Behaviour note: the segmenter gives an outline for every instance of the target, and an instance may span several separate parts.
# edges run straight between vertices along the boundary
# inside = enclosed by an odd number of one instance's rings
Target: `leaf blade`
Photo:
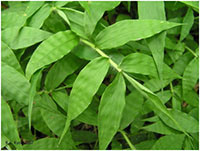
[[[95,39],[96,41],[96,45],[101,49],[108,49],[117,47],[122,45],[128,42],[129,41],[135,41],[143,39],[148,38],[163,31],[180,25],[181,24],[176,23],[163,21],[155,20],[124,20],[119,22],[118,22],[108,27],[107,27],[99,33]],[[131,30],[133,29],[138,29],[136,30]],[[120,32],[123,31],[123,33]]]
[[[60,139],[60,143],[61,142],[65,133],[67,132],[70,125],[71,120],[75,119],[75,118],[83,112],[88,106],[91,103],[92,99],[92,98],[97,91],[105,76],[108,70],[109,66],[109,62],[108,58],[100,57],[93,60],[80,72],[73,85],[72,92],[71,90],[70,97],[68,107],[68,112],[66,124],[61,137]],[[81,97],[82,101],[80,103],[80,99]],[[87,83],[85,83],[85,80],[87,80]],[[87,86],[90,85],[90,87]]]
[[[59,32],[54,35],[53,35],[46,40],[36,49],[29,62],[26,69],[26,75],[29,80],[30,78],[34,72],[46,65],[47,65],[61,58],[65,55],[69,53],[78,43],[78,38],[75,34],[70,31],[63,31]],[[56,40],[56,44],[55,42]]]
[[[120,126],[120,121],[122,117],[123,110],[125,105],[125,83],[122,75],[119,73],[111,84],[107,87],[102,96],[101,101],[99,108],[98,119],[99,141],[100,150],[101,149],[106,149],[108,145],[118,130]],[[113,112],[108,112],[111,111]]]

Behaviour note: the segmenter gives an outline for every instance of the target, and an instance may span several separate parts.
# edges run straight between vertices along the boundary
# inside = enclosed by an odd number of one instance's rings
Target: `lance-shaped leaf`
[[[7,64],[8,65],[14,68],[19,72],[23,74],[22,68],[21,67],[15,55],[11,49],[3,42],[1,42],[1,60]]]
[[[16,101],[21,104],[27,105],[28,103],[28,97],[30,86],[30,84],[26,78],[20,73],[12,67],[3,62],[2,61],[1,66],[2,71],[1,69],[2,91],[2,95],[6,97],[10,98]]]
[[[156,77],[157,75],[157,73],[154,61],[153,61],[152,57],[149,56],[145,54],[139,53],[133,53],[129,55],[128,55],[125,57],[120,65],[121,69],[127,72],[141,74],[146,75],[150,75]]]
[[[46,138],[39,139],[35,141],[31,144],[27,144],[22,147],[26,150],[63,150],[68,149],[66,150],[71,150],[75,149],[75,146],[70,133],[68,133],[65,137],[65,142],[64,142],[60,145],[58,147],[58,143],[59,139],[57,138],[50,138],[46,137]]]
[[[49,128],[55,135],[60,136],[62,133],[63,129],[65,125],[66,116],[57,110],[57,107],[55,103],[51,98],[51,97],[46,94],[43,94],[40,98],[39,102],[37,102],[40,107],[41,113],[43,118],[45,122]],[[58,127],[58,123],[60,123],[59,125]]]
[[[101,84],[109,68],[109,62],[108,58],[100,57],[93,60],[88,64],[85,67],[79,74],[75,81],[73,85],[72,92],[71,90],[68,106],[68,112],[66,124],[62,135],[60,139],[60,143],[67,131],[70,125],[71,120],[75,119],[78,115],[79,115],[88,107],[91,102],[93,97],[97,91]]]
[[[169,127],[160,120],[159,120],[154,123],[150,125],[145,126],[141,129],[144,129],[148,131],[157,133],[167,135],[175,134],[179,134],[180,132],[173,129]]]
[[[181,29],[180,40],[182,41],[189,33],[193,25],[194,21],[194,17],[193,10],[190,8],[188,8],[188,10],[185,16],[184,15],[183,23],[186,25],[183,25]]]
[[[56,62],[51,68],[48,73],[45,80],[45,86],[47,89],[48,90],[52,90],[61,84],[61,82],[63,82],[65,78],[77,70],[83,63],[83,61],[79,59],[79,58],[74,55],[70,53],[61,59]],[[57,76],[54,75],[56,74]]]
[[[173,69],[174,71],[180,75],[182,75],[183,74],[185,69],[189,63],[193,58],[194,56],[189,52],[186,53],[181,56],[180,57],[174,64]]]
[[[43,25],[44,21],[48,18],[52,10],[52,9],[49,4],[47,4],[43,5],[30,19],[30,23],[29,21],[28,25],[35,28],[39,28]]]
[[[22,27],[24,28],[16,27],[10,27],[12,28],[8,28],[2,31],[2,41],[6,43],[12,49],[19,49],[28,47],[33,45],[48,38],[48,37],[52,34],[46,31],[45,31],[30,27]]]
[[[70,23],[65,13],[61,10],[56,9],[58,10],[56,10],[58,14],[61,18],[63,18],[64,21],[69,25],[70,25]]]
[[[67,108],[69,99],[69,97],[66,90],[60,90],[58,91],[53,91],[52,93],[52,97],[57,104],[65,111],[67,112]]]
[[[152,57],[148,55],[141,53],[132,53],[123,58],[123,59],[120,65],[120,68],[125,71],[131,73],[135,73],[139,74],[148,75],[158,78],[158,77],[155,64]],[[163,64],[163,70],[162,75],[163,79],[171,81],[169,80],[171,80],[175,78],[181,78],[178,74],[173,71],[170,67],[165,64]]]
[[[36,91],[37,83],[41,75],[42,71],[42,68],[40,71],[36,72],[33,76],[31,80],[31,84],[30,88],[29,97],[28,112],[29,125],[29,129],[31,129],[31,117],[33,105],[33,101],[36,94]]]
[[[199,58],[195,58],[191,61],[190,62],[185,69],[184,73],[183,74],[182,88],[183,90],[183,97],[186,97],[187,93],[189,93],[194,87],[199,77]]]
[[[84,13],[80,11],[73,9],[63,9],[63,11],[66,15],[70,22],[70,26],[71,30],[81,37],[85,38],[86,40],[87,38],[86,34],[85,36],[84,25]]]
[[[110,10],[114,8],[120,4],[120,1],[104,2],[102,1],[80,1],[81,6],[85,9],[84,16],[84,25],[85,33],[87,36],[91,36],[95,28],[97,23],[101,18],[103,16],[104,12]]]
[[[22,149],[22,147],[20,143],[18,144],[14,142],[21,142],[21,140],[20,140],[18,132],[16,123],[13,118],[13,116],[11,110],[9,106],[6,102],[5,100],[1,99],[1,131],[5,137],[7,137],[12,144],[18,149]]]
[[[167,135],[160,138],[156,142],[153,146],[152,149],[155,150],[181,150],[182,148],[183,143],[185,136],[182,134],[179,134],[175,135]]]
[[[46,124],[42,116],[40,109],[40,107],[37,107],[34,103],[33,105],[32,112],[31,123],[32,125],[37,131],[42,132],[42,133],[47,135],[50,136],[52,135],[52,133]],[[27,124],[28,122],[27,118],[28,116],[28,106],[24,108],[23,109],[23,113],[24,113],[26,117],[25,121],[26,121]],[[37,94],[36,97],[34,99],[36,100],[40,98],[39,94],[38,96]],[[38,101],[33,101],[36,102]]]
[[[164,32],[148,39],[147,40],[147,44],[149,47],[153,56],[156,66],[158,73],[160,81],[161,79],[161,85],[163,85],[162,83],[163,83],[162,79],[163,79],[162,75],[163,69],[164,51],[165,42],[166,32]],[[141,1],[139,2],[138,3],[138,7],[139,19],[153,19],[162,20],[166,20],[165,13],[164,1],[156,2],[147,2]]]
[[[73,33],[70,31],[62,31],[58,33],[57,33],[54,35],[53,35],[46,40],[42,42],[39,46],[34,52],[27,66],[26,71],[26,76],[27,76],[29,80],[30,78],[34,72],[48,64],[52,63],[63,57],[63,56],[67,54],[77,45],[79,40],[77,36]]]
[[[186,132],[191,133],[195,133],[199,131],[199,124],[197,120],[191,116],[185,113],[178,110],[173,109],[169,111],[173,117],[181,126]],[[179,127],[177,127],[177,125],[169,119],[170,118],[162,114],[157,112],[161,118],[165,123],[167,125],[174,129],[181,131]]]
[[[143,39],[148,38],[165,30],[181,25],[181,24],[171,22],[155,20],[122,20],[124,21],[120,21],[108,27],[107,27],[98,34],[96,38],[96,45],[101,49],[108,49],[120,46],[130,41],[135,41]]]
[[[164,105],[159,97],[148,89],[135,80],[125,73],[123,73],[124,75],[131,84],[143,95],[149,99],[156,108],[157,114],[162,118],[163,116],[167,118],[168,120],[169,121],[175,125],[176,125],[176,127],[186,135],[189,136],[189,135],[183,127],[183,125],[173,117],[173,114],[167,110],[166,106]],[[167,124],[166,122],[168,121],[164,122]]]
[[[135,118],[141,110],[143,105],[143,97],[139,92],[135,90],[136,91],[132,91],[126,98],[126,103],[125,107],[123,111],[123,114],[120,125],[120,129],[122,129],[122,130],[128,126],[128,125],[132,123]]]
[[[24,16],[28,17],[27,18],[33,15],[44,3],[44,1],[30,1],[26,8],[25,13],[24,11]]]
[[[121,73],[118,73],[118,74],[112,83],[107,87],[102,96],[99,108],[98,119],[98,130],[99,144],[99,148],[104,150],[105,149],[106,149],[109,144],[114,136],[117,132],[120,126],[120,122],[122,117],[123,110],[125,105],[125,92],[126,88],[125,83],[123,77]]]

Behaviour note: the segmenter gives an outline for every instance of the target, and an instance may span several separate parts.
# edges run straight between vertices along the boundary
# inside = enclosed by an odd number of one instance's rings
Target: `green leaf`
[[[64,32],[60,32],[53,35],[46,40],[42,42],[39,46],[34,52],[27,66],[26,71],[26,75],[29,80],[30,78],[34,72],[43,67],[60,59],[65,55],[69,53],[78,43],[78,38],[75,34],[70,31],[62,31]]]
[[[20,140],[18,132],[16,123],[13,118],[13,116],[11,110],[9,106],[6,102],[5,100],[1,99],[1,131],[5,137],[7,137],[12,144],[18,149],[22,149],[21,140]],[[14,143],[14,142],[18,142],[19,144]]]
[[[156,77],[157,75],[157,73],[155,65],[153,60],[152,57],[149,56],[145,54],[139,53],[133,53],[129,55],[128,55],[125,57],[124,58],[120,65],[120,68],[125,71],[127,72],[141,74],[146,75],[150,75]]]
[[[100,57],[93,60],[88,64],[86,65],[84,69],[82,69],[75,81],[73,85],[72,92],[71,90],[70,97],[68,107],[68,112],[66,124],[62,135],[60,139],[60,142],[67,131],[70,125],[71,120],[75,119],[78,115],[79,115],[88,107],[91,102],[93,97],[97,91],[101,84],[108,70],[109,66],[109,61],[108,59],[103,57]]]
[[[136,91],[132,91],[126,98],[126,104],[123,111],[123,115],[121,120],[120,129],[124,129],[125,128],[130,124],[132,123],[132,122],[140,111],[141,111],[143,103],[143,97],[139,92],[135,90]]]
[[[10,12],[8,13],[2,12],[1,19],[2,17],[1,28],[4,29],[13,27],[17,26],[15,27],[21,27],[25,24],[26,20],[26,16],[25,16],[22,14],[18,14],[14,12]]]
[[[162,102],[164,104],[169,101],[172,96],[171,91],[169,90],[164,90],[166,91],[161,91],[155,94],[160,98],[160,99]],[[146,114],[150,112],[150,111],[154,111],[154,107],[152,101],[151,100],[147,100],[144,104],[143,108],[144,107],[143,113]]]
[[[116,19],[116,22],[122,21],[123,20],[130,19],[132,18],[128,15],[124,14],[119,14]]]
[[[68,3],[70,2],[68,1],[55,1],[55,6],[60,7],[61,7],[67,4]]]
[[[199,131],[199,127],[198,129],[199,124],[197,120],[191,116],[185,113],[178,110],[173,109],[169,111],[173,117],[181,126],[185,131],[191,133],[195,133]],[[166,125],[170,126],[172,128],[180,131],[180,128],[175,125],[171,120],[170,121],[168,117],[163,115],[163,114],[158,115],[160,116],[163,121],[164,121]]]
[[[91,125],[93,125],[97,126],[98,124],[98,115],[97,113],[98,109],[98,105],[97,101],[99,101],[95,96],[92,102],[83,113],[82,113],[75,119],[77,120],[84,123]]]
[[[84,25],[84,13],[83,13],[80,11],[78,11],[74,9],[63,9],[63,11],[66,15],[70,22],[70,26],[71,30],[81,37],[85,38],[86,40],[87,38],[86,34],[85,36]]]
[[[50,69],[46,77],[45,82],[45,86],[47,89],[48,90],[52,90],[54,89],[62,83],[66,77],[75,72],[83,63],[83,61],[78,58],[74,55],[70,53],[61,59],[56,62]],[[57,76],[54,75],[56,74]]]
[[[185,37],[189,34],[194,22],[194,17],[193,12],[191,8],[189,8],[184,18],[183,19],[183,23],[187,25],[183,25],[181,29],[180,40],[183,41],[181,40],[185,39]]]
[[[166,32],[164,32],[148,39],[147,40],[147,44],[149,47],[153,56],[156,66],[161,84],[162,86],[163,84],[163,79],[162,75],[163,69],[164,51],[165,42]],[[138,7],[139,19],[149,19],[166,20],[164,2],[148,2],[140,1],[142,2],[138,2]]]
[[[198,107],[199,105],[199,98],[198,93],[193,90],[191,90],[186,93],[188,94],[184,96],[184,101],[188,103],[190,105],[195,106],[193,107]]]
[[[155,64],[152,57],[145,54],[139,53],[132,53],[128,55],[121,61],[120,68],[126,72],[133,73],[141,74],[145,75],[149,75],[158,78],[157,72],[156,69]],[[171,80],[175,78],[181,78],[178,74],[173,71],[170,67],[165,64],[163,64],[163,71],[162,76],[164,80]]]
[[[106,149],[109,144],[114,136],[117,132],[120,126],[120,122],[122,117],[124,106],[125,108],[125,92],[126,88],[124,80],[122,75],[119,73],[111,84],[107,87],[102,96],[100,103],[98,117],[98,130],[99,136],[98,134],[99,140],[99,148],[104,150],[105,149]]]
[[[59,9],[56,10],[60,17],[63,18],[64,21],[69,25],[70,25],[70,23],[67,17],[63,11],[61,10],[57,10]]]
[[[182,148],[183,143],[185,136],[182,134],[178,134],[180,135],[167,135],[162,137],[158,140],[156,142],[153,146],[152,149],[155,150],[181,150]]]
[[[130,41],[135,41],[143,39],[148,38],[163,31],[180,25],[181,24],[171,22],[155,20],[124,20],[119,22],[118,22],[108,27],[107,27],[98,34],[96,38],[96,45],[101,49],[108,49],[120,46]],[[131,30],[133,29],[138,29],[136,30]],[[123,33],[121,32],[122,30],[123,32]]]
[[[72,141],[71,134],[67,134],[69,135],[65,137],[65,143],[64,143],[59,146],[58,147],[58,143],[59,139],[57,138],[46,138],[48,137],[40,139],[39,139],[35,141],[31,144],[27,144],[22,147],[26,150],[63,150],[67,149],[72,150],[70,149],[75,149],[73,139]]]
[[[12,99],[16,101],[20,104],[26,105],[28,104],[28,100],[29,94],[30,84],[26,78],[20,73],[17,70],[3,62],[1,64],[1,74],[2,86],[2,94],[5,98],[7,97]]]
[[[36,28],[41,28],[45,21],[49,16],[52,10],[52,9],[49,4],[47,4],[43,5],[30,19],[30,23],[29,21],[28,26]]]
[[[48,38],[51,34],[51,33],[45,31],[30,27],[24,27],[20,29],[19,27],[11,27],[13,28],[8,28],[2,31],[2,41],[6,43],[11,49],[19,49],[28,47],[40,42]]]
[[[181,56],[180,57],[174,64],[173,69],[174,71],[180,75],[182,75],[183,74],[186,67],[193,58],[193,55],[189,52],[186,53]]]
[[[27,18],[33,15],[44,3],[44,1],[37,1],[39,2],[35,1],[30,1],[28,4],[24,13],[24,16],[28,17]]]
[[[51,136],[52,131],[51,133],[50,130],[46,124],[42,116],[40,109],[40,107],[36,107],[34,103],[37,101],[34,101],[32,111],[32,115],[31,122],[33,127],[38,131],[40,131],[40,132],[49,136]],[[25,120],[28,126],[28,107],[25,108],[23,108],[23,113],[24,113],[26,117]],[[39,99],[39,97],[37,94],[36,97],[33,99]],[[28,131],[30,130],[27,127]]]
[[[46,94],[43,94],[40,99],[39,99],[37,103],[39,103],[38,105],[40,108],[42,116],[45,122],[49,128],[55,135],[60,136],[62,134],[62,130],[63,130],[66,118],[66,116],[60,112],[57,108],[56,104],[54,102],[51,98],[51,97]],[[58,127],[58,123],[60,123],[59,125]]]
[[[153,1],[138,1],[138,9],[139,19],[152,19],[165,20],[166,17],[165,16],[164,2],[162,1],[157,2]]]
[[[179,132],[171,128],[166,125],[160,120],[159,120],[154,123],[150,125],[145,126],[141,129],[144,129],[148,131],[157,133],[167,135],[178,134]]]
[[[69,97],[67,94],[67,91],[65,90],[60,90],[58,91],[53,91],[52,93],[52,97],[55,101],[63,110],[67,112]]]
[[[99,55],[99,54],[90,47],[84,44],[81,43],[75,47],[72,51],[72,53],[76,55],[78,57],[85,60],[92,60],[100,56]]]
[[[61,31],[65,31],[66,29],[66,27],[65,23],[56,12],[52,12],[44,22],[42,27],[43,27],[44,30],[50,31],[54,33],[60,32]]]
[[[42,73],[42,69],[40,70],[33,75],[31,79],[31,83],[29,95],[28,111],[29,126],[29,129],[31,129],[31,117],[33,105],[33,101],[37,91],[36,89],[37,85],[37,83]]]
[[[166,43],[165,47],[168,49],[172,49],[170,50],[168,50],[167,53],[173,62],[174,63],[179,59],[185,50],[185,44],[180,42],[179,40],[178,43],[176,43],[168,38],[166,38]]]
[[[101,18],[103,15],[105,11],[111,10],[120,4],[120,1],[104,2],[100,1],[89,1],[91,2],[84,1],[80,1],[81,6],[85,9],[84,16],[84,28],[85,34],[89,37],[91,36],[95,28],[97,23]]]
[[[6,64],[14,68],[19,72],[23,74],[24,74],[20,65],[15,55],[11,49],[3,42],[1,42],[1,61],[5,62]]]
[[[184,73],[183,74],[182,88],[183,92],[183,97],[185,97],[189,91],[191,91],[194,87],[197,82],[197,81],[199,77],[199,58],[195,58],[191,61],[190,62],[185,69]]]
[[[141,142],[135,145],[136,149],[139,150],[150,150],[155,143],[156,140],[148,140]]]
[[[183,126],[179,120],[178,121],[174,118],[172,113],[168,111],[165,105],[164,105],[159,97],[148,89],[132,78],[125,73],[123,73],[124,75],[131,84],[142,94],[149,99],[156,108],[154,108],[158,111],[157,114],[162,117],[167,118],[168,121],[169,123],[169,121],[175,125],[176,125],[176,127],[184,133],[184,134],[189,136],[186,131],[183,127]],[[167,124],[166,122],[168,122],[166,121],[164,122]]]

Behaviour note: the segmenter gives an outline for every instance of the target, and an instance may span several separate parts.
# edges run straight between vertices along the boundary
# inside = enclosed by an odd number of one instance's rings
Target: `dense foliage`
[[[1,5],[1,83],[1,149],[21,149],[25,150],[58,149],[97,149],[144,149],[170,149],[198,149],[199,139],[199,86],[198,82],[199,78],[199,5],[197,1],[171,2],[158,1],[152,2],[143,1],[125,2],[116,1],[108,2],[101,2],[83,1],[79,2],[59,1],[49,2],[41,1],[19,2],[3,1]]]

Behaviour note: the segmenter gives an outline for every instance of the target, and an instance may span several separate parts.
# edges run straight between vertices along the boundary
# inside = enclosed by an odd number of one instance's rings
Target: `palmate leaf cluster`
[[[1,19],[1,99],[1,149],[38,150],[47,149],[45,150],[98,149],[132,149],[152,150],[157,149],[194,150],[199,148],[199,98],[198,94],[199,68],[199,3],[194,1],[173,2],[155,1],[138,1],[131,2],[109,1],[73,1],[49,1],[10,2],[2,2]]]

